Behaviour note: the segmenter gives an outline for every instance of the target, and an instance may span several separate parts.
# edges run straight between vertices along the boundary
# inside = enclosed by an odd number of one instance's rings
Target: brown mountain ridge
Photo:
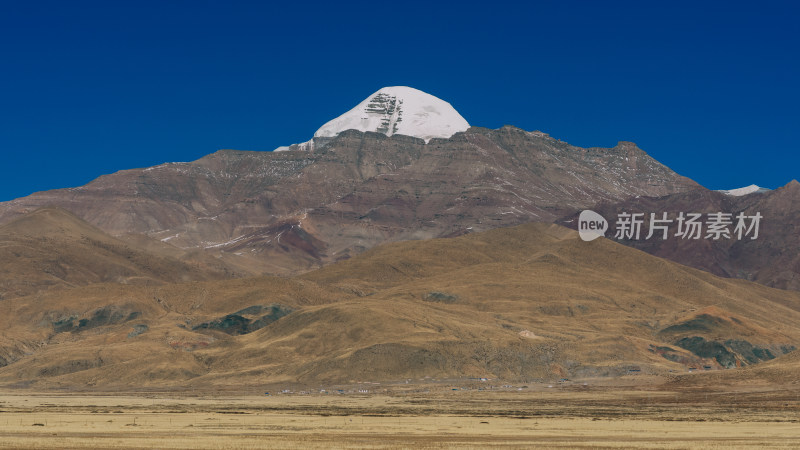
[[[509,126],[496,130],[473,127],[450,138],[425,141],[405,136],[347,130],[314,151],[252,152],[223,150],[190,163],[171,163],[143,169],[126,170],[101,177],[82,187],[43,192],[0,204],[0,222],[5,222],[41,207],[52,206],[63,208],[111,235],[143,234],[185,250],[196,248],[216,256],[235,269],[259,273],[288,274],[306,271],[359,253],[382,242],[450,236],[536,221],[551,221],[575,209],[589,207],[600,201],[616,202],[636,195],[657,196],[685,191],[698,185],[657,162],[634,144],[623,142],[612,148],[578,148],[539,132],[529,132]]]
[[[605,235],[611,237],[615,235],[617,214],[624,212],[631,213],[645,213],[644,232],[639,240],[624,239],[619,242],[661,257],[704,270],[720,276],[746,279],[781,289],[800,290],[800,183],[794,180],[783,187],[764,193],[755,193],[739,197],[699,188],[686,192],[657,197],[640,196],[614,203],[603,203],[592,208],[608,219],[610,229]],[[648,240],[642,238],[646,236],[650,212],[659,215],[665,212],[674,220],[680,212],[705,214],[718,212],[731,213],[734,219],[740,212],[748,216],[761,215],[758,238],[751,240],[752,234],[740,240],[734,235],[729,239],[685,239],[675,236],[676,227],[673,223],[669,237],[665,240],[658,236]],[[573,214],[557,222],[575,229],[577,214]]]

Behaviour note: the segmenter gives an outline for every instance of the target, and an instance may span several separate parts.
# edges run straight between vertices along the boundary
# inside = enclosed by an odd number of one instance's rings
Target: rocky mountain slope
[[[451,236],[533,221],[551,221],[575,209],[589,207],[600,201],[615,202],[635,196],[659,196],[693,189],[698,185],[663,166],[632,143],[621,142],[614,148],[578,148],[539,132],[527,132],[510,126],[495,130],[474,127],[446,139],[434,138],[428,142],[412,137],[351,130],[340,133],[326,144],[311,151],[261,152],[221,151],[189,163],[171,163],[143,169],[127,170],[103,176],[83,187],[42,192],[0,204],[0,222],[6,222],[46,205],[63,208],[112,235],[141,233],[182,249],[200,249],[217,256],[235,270],[248,270],[254,273],[296,273],[352,256],[381,242]]]
[[[659,197],[645,197],[631,198],[622,202],[599,205],[594,210],[609,220],[610,230],[605,236],[614,236],[616,232],[616,218],[619,213],[644,213],[645,222],[641,239],[623,239],[619,242],[661,257],[727,277],[742,278],[778,288],[800,290],[800,202],[800,183],[793,181],[778,189],[751,193],[738,196],[702,189]],[[705,239],[707,229],[704,225],[701,239],[688,239],[676,236],[677,225],[673,223],[668,239],[664,240],[659,233],[650,239],[644,239],[648,232],[650,213],[656,213],[659,218],[665,211],[670,219],[676,219],[680,212],[703,214],[703,222],[707,221],[707,214],[721,212],[731,214],[730,238]],[[758,237],[754,240],[752,232],[740,240],[734,231],[740,212],[749,217],[760,214]],[[558,222],[575,229],[574,214]]]

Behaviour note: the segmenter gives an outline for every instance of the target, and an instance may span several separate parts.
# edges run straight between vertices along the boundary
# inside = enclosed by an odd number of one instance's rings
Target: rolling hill
[[[186,281],[229,278],[237,274],[217,260],[206,255],[184,251],[142,236],[112,237],[68,212],[58,208],[42,208],[0,226],[0,267],[3,273],[0,283],[0,300],[38,293],[50,289],[67,288],[105,282],[111,283],[153,285]]]
[[[603,239],[583,243],[574,231],[552,224],[531,224],[450,238],[384,244],[348,260],[293,278],[266,277],[147,286],[99,284],[1,301],[0,384],[44,388],[130,389],[145,388],[223,388],[291,383],[307,385],[361,381],[386,382],[429,377],[466,380],[477,377],[523,381],[647,374],[668,377],[694,368],[720,373],[780,360],[800,343],[800,294],[742,280],[721,278]]]

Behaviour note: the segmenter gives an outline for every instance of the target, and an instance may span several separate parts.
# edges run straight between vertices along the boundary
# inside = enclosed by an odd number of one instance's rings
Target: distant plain
[[[795,448],[800,440],[797,390],[774,389],[765,391],[757,386],[735,390],[667,390],[650,385],[646,379],[641,386],[623,385],[637,380],[616,380],[617,386],[575,383],[567,386],[532,385],[520,391],[510,388],[491,391],[453,390],[446,384],[414,386],[430,392],[412,392],[409,387],[387,386],[388,392],[372,394],[274,394],[270,396],[239,393],[202,394],[198,393],[79,394],[4,392],[0,396],[0,448],[84,449],[183,448],[216,449],[286,448],[290,449],[409,448],[437,449],[458,448],[703,448]]]

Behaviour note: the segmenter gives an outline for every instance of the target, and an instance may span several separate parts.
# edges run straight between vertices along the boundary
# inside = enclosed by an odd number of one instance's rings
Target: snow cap
[[[378,132],[388,135],[399,134],[411,136],[423,139],[427,142],[433,138],[448,138],[458,132],[466,131],[469,127],[468,122],[447,102],[417,89],[403,86],[395,86],[381,88],[352,109],[327,123],[317,130],[313,137],[332,137],[347,129]]]

